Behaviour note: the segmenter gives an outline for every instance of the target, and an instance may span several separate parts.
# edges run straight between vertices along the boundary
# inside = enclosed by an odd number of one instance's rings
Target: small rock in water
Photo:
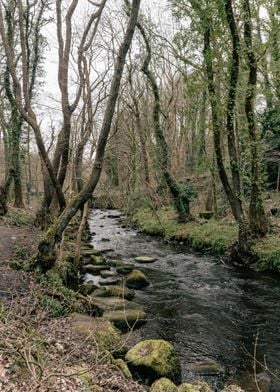
[[[200,375],[211,376],[218,375],[223,372],[223,370],[219,364],[214,361],[210,360],[208,361],[203,361],[196,363],[191,366],[190,371],[195,374]]]
[[[90,273],[94,275],[97,274],[97,275],[102,271],[108,269],[110,269],[110,267],[106,265],[96,265],[88,264],[83,267],[85,271]]]
[[[139,263],[152,263],[156,261],[158,259],[154,257],[144,256],[137,256],[139,257],[135,257],[135,261],[137,261]]]
[[[99,283],[101,286],[112,285],[117,285],[121,284],[121,279],[119,278],[115,278],[111,277],[113,278],[108,278],[102,281],[101,279],[99,282]]]
[[[104,242],[108,242],[111,240],[108,238],[104,238],[106,237],[102,238],[101,239],[100,241]]]
[[[140,289],[148,286],[149,285],[149,281],[147,279],[145,275],[142,271],[135,269],[133,271],[128,274],[126,278],[125,283],[128,288],[136,289]]]
[[[115,277],[116,277],[116,273],[113,271],[107,270],[103,270],[99,272],[101,273],[100,274],[102,278]]]

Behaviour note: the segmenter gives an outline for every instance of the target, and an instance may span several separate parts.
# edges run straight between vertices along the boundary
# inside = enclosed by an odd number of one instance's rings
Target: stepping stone
[[[105,279],[111,277],[117,277],[117,275],[115,271],[106,270],[102,270],[100,273],[101,277]]]
[[[108,278],[104,280],[100,280],[99,283],[100,286],[115,285],[119,285],[121,284],[121,280],[122,279],[118,278],[110,277],[112,278]]]
[[[139,263],[152,263],[156,261],[158,259],[154,257],[144,256],[137,256],[139,257],[135,257],[135,261],[137,261]]]
[[[107,311],[103,314],[103,319],[111,321],[115,327],[119,329],[124,332],[141,327],[143,325],[147,322],[146,320],[147,316],[145,312],[143,310],[127,309],[128,310],[123,310]]]
[[[129,310],[127,309],[142,310],[143,306],[135,302],[129,301],[125,299],[118,297],[92,297],[94,304],[98,306],[101,310],[105,311],[114,310]]]
[[[106,265],[96,265],[88,264],[83,267],[83,268],[85,271],[94,275],[99,275],[101,271],[108,269],[110,269],[110,267]]]
[[[132,300],[134,298],[135,294],[134,290],[128,288],[123,286],[104,286],[102,287],[97,289],[93,292],[92,297],[117,297],[124,298],[128,300]]]
[[[126,275],[130,273],[135,267],[133,264],[122,264],[118,266],[117,266],[116,270],[119,274],[124,275]]]

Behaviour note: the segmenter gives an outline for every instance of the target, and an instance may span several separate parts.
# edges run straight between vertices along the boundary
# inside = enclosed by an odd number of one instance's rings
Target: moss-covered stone
[[[178,388],[176,386],[173,382],[166,378],[162,378],[158,380],[157,380],[152,384],[150,392],[178,392]]]
[[[126,354],[125,358],[133,375],[140,378],[145,383],[149,385],[157,379],[163,377],[165,377],[176,383],[180,383],[181,379],[181,370],[180,365],[174,346],[165,340],[146,340],[137,344]]]
[[[230,385],[229,385],[224,388],[221,392],[245,392],[242,388],[236,385],[232,385],[234,384]]]
[[[119,329],[124,332],[138,328],[145,324],[147,315],[146,314],[143,310],[137,309],[128,309],[124,310],[106,311],[103,315],[103,319],[109,320]]]
[[[79,286],[78,291],[83,295],[85,296],[88,295],[92,294],[97,288],[98,287],[91,283],[84,283],[80,285]]]
[[[193,382],[195,383],[190,384],[186,383],[182,384],[178,387],[178,392],[214,392],[206,382],[198,381]]]
[[[102,318],[93,318],[86,315],[76,314],[71,315],[74,330],[78,333],[88,338],[94,343],[98,344],[98,349],[102,351],[108,350],[110,351],[119,350],[122,345],[122,340],[120,332],[116,329],[108,319],[106,320]]]
[[[95,255],[91,255],[90,257],[89,264],[98,265],[105,265],[106,263],[106,259],[102,256]]]
[[[102,287],[97,289],[92,293],[92,297],[116,297],[123,298],[127,300],[131,300],[134,298],[135,294],[134,290],[128,288],[123,286],[104,286]]]
[[[214,361],[210,360],[206,361],[204,361],[193,364],[191,368],[190,369],[191,372],[197,375],[202,375],[209,376],[218,375],[223,372],[223,370],[219,364]]]
[[[134,269],[134,265],[132,264],[122,264],[118,266],[117,266],[116,270],[119,274],[124,275],[126,275],[130,273]]]
[[[112,364],[119,368],[119,369],[125,378],[130,380],[132,379],[132,375],[127,365],[123,360],[119,358],[120,359],[112,359]]]
[[[125,283],[128,288],[136,289],[140,289],[145,287],[149,285],[149,282],[145,275],[142,271],[135,269],[126,277]]]
[[[100,271],[100,273],[101,277],[105,279],[111,277],[115,277],[117,276],[116,272],[108,270],[104,270]]]
[[[133,309],[138,310],[142,310],[143,306],[135,302],[129,301],[119,297],[92,297],[94,302],[98,307],[104,311],[113,310],[128,310]]]
[[[99,275],[101,271],[111,268],[109,266],[105,265],[96,265],[88,264],[83,267],[84,271],[85,271],[91,274],[95,275]]]

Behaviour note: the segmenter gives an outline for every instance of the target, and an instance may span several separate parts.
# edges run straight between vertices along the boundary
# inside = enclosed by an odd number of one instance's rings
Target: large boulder
[[[150,385],[157,379],[163,377],[167,378],[176,383],[180,383],[181,379],[181,370],[180,365],[174,346],[165,340],[146,340],[136,344],[133,348],[128,351],[125,358],[132,373],[136,378],[140,378],[144,383]]]
[[[86,337],[93,343],[98,345],[98,349],[101,351],[109,350],[110,351],[115,351],[119,350],[122,346],[122,340],[120,332],[115,328],[109,320],[102,318],[93,318],[89,316],[80,314],[72,314],[71,317],[73,328],[77,333]]]
[[[102,287],[97,289],[92,293],[92,297],[116,297],[123,298],[127,300],[131,300],[134,298],[135,294],[134,290],[128,288],[123,286],[104,286]]]
[[[139,270],[135,269],[130,273],[128,274],[126,278],[125,283],[128,288],[136,289],[140,289],[145,287],[149,285],[149,282],[146,277],[144,273]]]
[[[152,384],[150,392],[178,392],[178,388],[176,386],[173,382],[166,378],[162,378],[158,380],[157,380]]]
[[[146,323],[147,314],[142,310],[140,309],[124,309],[122,310],[107,311],[103,314],[103,318],[108,320],[112,322],[116,328],[120,329],[122,332],[126,332],[140,327]]]
[[[195,383],[190,384],[186,383],[182,384],[178,387],[178,392],[214,392],[206,382],[198,381],[193,382]]]

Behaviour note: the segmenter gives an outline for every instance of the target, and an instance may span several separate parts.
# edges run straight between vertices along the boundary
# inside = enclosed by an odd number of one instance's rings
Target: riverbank
[[[130,222],[138,227],[141,232],[151,235],[157,235],[162,237],[168,241],[173,241],[186,244],[195,250],[209,252],[214,255],[222,256],[226,254],[232,243],[237,239],[238,229],[236,223],[228,220],[216,220],[212,218],[208,220],[202,219],[185,223],[178,223],[176,219],[176,215],[173,209],[169,207],[163,207],[159,210],[143,209],[137,209],[130,217]],[[279,223],[277,220],[274,224],[273,231],[263,239],[256,242],[253,247],[257,261],[254,267],[260,271],[280,272],[280,236]]]

